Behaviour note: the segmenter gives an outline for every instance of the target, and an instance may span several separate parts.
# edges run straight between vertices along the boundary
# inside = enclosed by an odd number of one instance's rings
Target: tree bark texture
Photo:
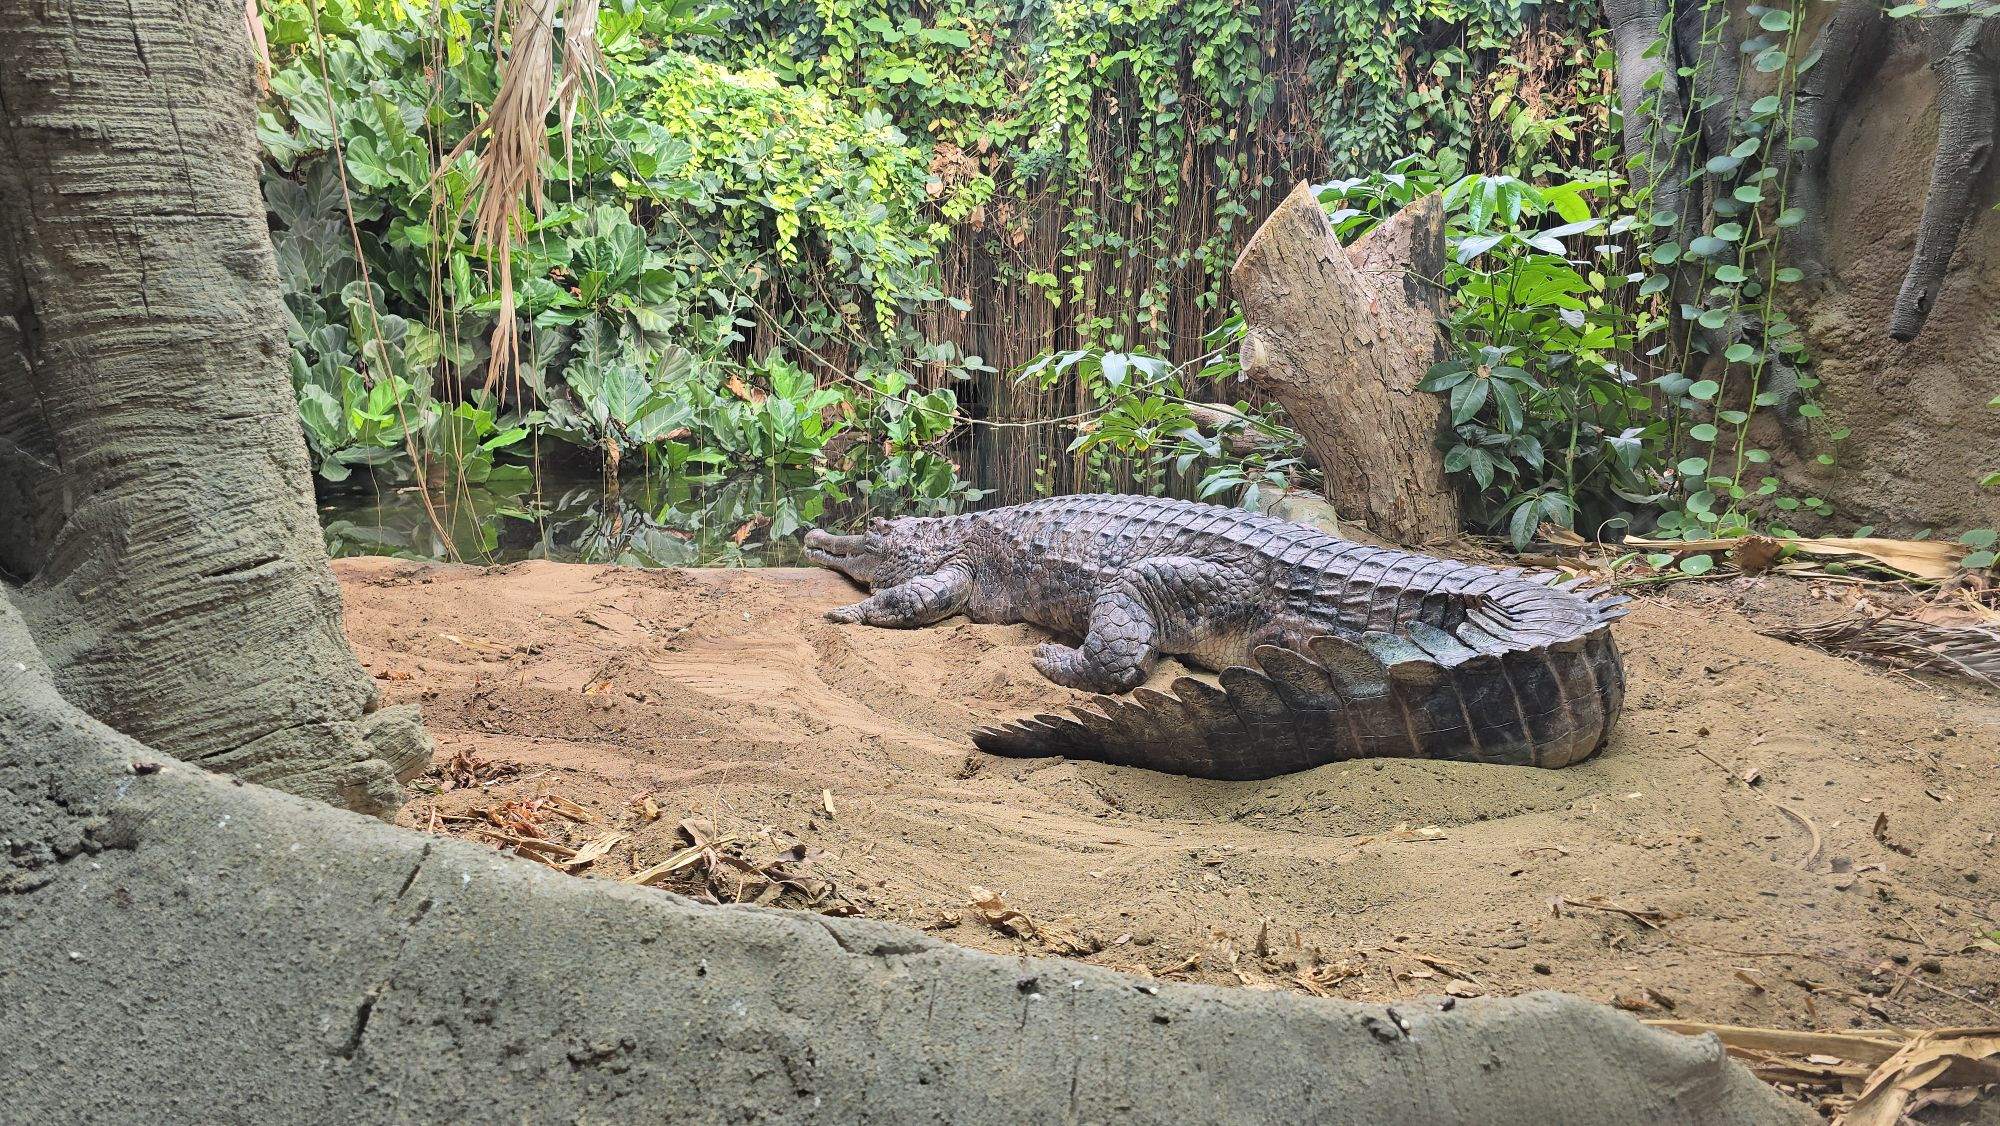
[[[1792,134],[1815,141],[1809,146],[1788,144],[1788,200],[1804,214],[1804,221],[1785,238],[1786,253],[1815,285],[1824,283],[1827,228],[1828,172],[1836,114],[1849,94],[1850,76],[1878,54],[1886,19],[1880,0],[1840,0],[1814,39],[1812,47],[1820,52],[1819,62],[1799,79],[1792,117]]]
[[[241,5],[227,0],[0,0],[0,403],[26,414],[0,425],[4,531],[39,530],[6,563],[34,571],[12,595],[66,698],[107,724],[189,762],[358,809],[385,814],[400,801],[399,781],[423,766],[430,748],[412,708],[376,709],[377,691],[346,645],[339,597],[315,519],[307,458],[287,374],[284,314],[262,200],[252,126],[255,75]]]
[[[1652,210],[1675,215],[1670,237],[1684,241],[1691,231],[1700,230],[1702,201],[1692,190],[1699,181],[1692,173],[1687,151],[1676,146],[1669,130],[1648,128],[1652,123],[1685,121],[1688,110],[1677,83],[1662,81],[1649,90],[1649,80],[1655,72],[1674,73],[1681,66],[1669,16],[1669,0],[1603,0],[1605,15],[1612,32],[1617,65],[1615,75],[1622,113],[1622,129],[1626,153],[1632,161],[1631,176],[1634,189],[1651,189]]]
[[[1361,523],[1376,536],[1407,546],[1451,539],[1461,527],[1457,494],[1447,479],[1437,441],[1443,425],[1443,401],[1416,386],[1443,352],[1439,279],[1445,262],[1442,203],[1435,195],[1420,199],[1343,251],[1310,184],[1302,183],[1280,204],[1247,244],[1232,270],[1231,283],[1244,311],[1243,371],[1254,386],[1283,405],[1325,474],[1327,492],[1344,520]]]

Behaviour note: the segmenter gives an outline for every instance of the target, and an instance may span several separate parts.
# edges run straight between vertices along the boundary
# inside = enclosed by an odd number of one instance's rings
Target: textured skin
[[[1142,684],[1162,653],[1217,672],[1220,686],[1190,676],[1174,680],[1171,695],[1141,688],[1128,698],[1104,696],[1072,709],[1076,717],[1041,715],[973,733],[981,749],[1008,756],[1064,755],[1212,778],[1263,778],[1357,757],[1412,757],[1558,767],[1587,758],[1605,743],[1623,701],[1623,671],[1608,627],[1624,599],[1589,596],[1507,572],[1351,543],[1307,527],[1229,508],[1151,497],[1075,495],[958,517],[876,520],[864,536],[807,535],[808,556],[871,586],[871,598],[828,612],[829,619],[896,628],[924,626],[961,612],[980,622],[1028,622],[1083,641],[1078,646],[1042,645],[1034,665],[1059,685],[1122,694]]]

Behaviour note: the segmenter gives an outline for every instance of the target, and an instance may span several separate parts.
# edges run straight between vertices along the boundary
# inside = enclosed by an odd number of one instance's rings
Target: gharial
[[[826,613],[831,620],[900,628],[924,626],[962,612],[977,622],[1027,622],[1082,641],[1080,645],[1042,644],[1032,663],[1058,685],[1109,694],[1072,707],[1074,717],[1043,714],[972,733],[980,749],[1012,757],[1059,755],[1217,779],[1265,778],[1351,758],[1387,756],[1560,767],[1586,759],[1606,743],[1623,700],[1623,669],[1609,629],[1627,599],[1585,589],[1581,579],[1550,585],[1522,574],[1363,545],[1310,528],[1232,508],[1154,497],[1097,495],[1059,497],[967,515],[873,520],[862,535],[807,534],[807,557],[871,587],[870,598]],[[1192,676],[1176,678],[1170,695],[1141,687],[1163,653],[1218,673],[1219,686]]]

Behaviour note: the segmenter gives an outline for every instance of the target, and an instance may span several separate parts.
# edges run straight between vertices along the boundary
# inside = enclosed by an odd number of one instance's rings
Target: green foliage
[[[454,0],[416,10],[390,0],[330,0],[314,12],[295,0],[264,9],[276,66],[258,131],[270,159],[265,184],[292,333],[295,381],[321,475],[338,481],[354,468],[431,459],[433,438],[461,438],[463,388],[490,384],[488,342],[496,317],[511,308],[522,332],[521,362],[495,388],[514,413],[503,424],[491,402],[470,408],[495,415],[470,464],[447,451],[449,467],[479,473],[505,434],[538,429],[598,451],[610,463],[685,436],[722,460],[798,464],[823,456],[827,442],[851,427],[898,444],[934,439],[938,429],[897,422],[916,409],[950,420],[959,407],[949,384],[983,365],[918,330],[920,312],[941,302],[934,258],[943,233],[923,212],[932,205],[923,153],[875,111],[855,109],[752,68],[736,72],[679,51],[681,38],[715,31],[715,13],[684,0],[607,6],[597,27],[609,70],[567,137],[551,115],[547,195],[511,252],[512,292],[500,292],[495,248],[471,245],[468,205],[474,157],[460,148],[497,87],[490,5]]]
[[[1668,240],[1653,247],[1648,261],[1658,269],[1641,290],[1673,298],[1669,351],[1681,368],[1654,380],[1670,405],[1678,407],[1689,425],[1676,428],[1672,500],[1657,530],[1690,539],[1737,535],[1801,509],[1825,517],[1833,511],[1822,498],[1782,496],[1780,480],[1764,471],[1775,455],[1751,440],[1751,418],[1762,409],[1789,410],[1808,423],[1822,417],[1802,337],[1779,303],[1780,287],[1801,280],[1800,271],[1780,267],[1778,249],[1784,232],[1804,220],[1803,211],[1786,205],[1786,142],[1800,75],[1814,60],[1799,50],[1799,29],[1789,9],[1752,5],[1747,12],[1758,24],[1740,48],[1748,67],[1770,76],[1774,91],[1750,103],[1735,121],[1732,148],[1707,160],[1702,171],[1715,185],[1698,235],[1683,246]],[[1631,111],[1649,114],[1648,137],[1661,136],[1681,151],[1699,144],[1700,126],[1694,119],[1670,120],[1657,114],[1658,93]],[[1659,229],[1675,225],[1680,217],[1654,213],[1650,222]],[[1835,429],[1824,436],[1837,443],[1849,432]],[[1816,461],[1831,467],[1837,458],[1822,452]],[[1811,138],[1792,138],[1793,150],[1812,143]]]
[[[1970,569],[1993,567],[1996,560],[1995,546],[1996,540],[1996,531],[1992,529],[1976,529],[1963,534],[1958,541],[1972,549],[1961,561],[1961,566]]]
[[[1741,44],[1745,66],[1770,77],[1771,91],[1734,114],[1732,145],[1703,164],[1710,210],[1695,225],[1651,208],[1648,192],[1631,192],[1613,170],[1619,152],[1610,145],[1592,154],[1600,171],[1538,177],[1534,184],[1504,176],[1444,177],[1432,163],[1402,161],[1380,174],[1333,184],[1322,194],[1345,241],[1421,194],[1442,189],[1452,254],[1440,282],[1451,295],[1450,357],[1432,369],[1423,386],[1444,396],[1453,430],[1445,464],[1477,499],[1472,512],[1523,548],[1544,521],[1589,532],[1621,525],[1692,540],[1767,531],[1784,538],[1789,513],[1834,514],[1824,498],[1789,496],[1770,468],[1778,454],[1752,440],[1753,418],[1779,410],[1835,448],[1850,432],[1824,427],[1809,355],[1778,297],[1802,275],[1779,264],[1779,243],[1804,216],[1787,202],[1785,146],[1800,75],[1812,66],[1790,8],[1751,6],[1752,34]],[[1697,123],[1660,117],[1657,93],[1629,111],[1648,115],[1648,135],[1685,149],[1699,143]],[[1992,565],[1992,532],[1967,532],[1968,568]],[[1696,575],[1714,564],[1707,554],[1679,560],[1680,571]],[[1820,452],[1818,465],[1836,466],[1834,453]],[[1684,245],[1666,231],[1693,229]],[[1675,564],[1665,553],[1653,565]]]
[[[1161,488],[1169,473],[1185,478],[1196,468],[1203,470],[1194,491],[1201,499],[1227,499],[1256,510],[1263,488],[1283,491],[1299,480],[1310,481],[1313,475],[1303,464],[1301,440],[1270,411],[1239,401],[1229,408],[1189,398],[1195,386],[1220,386],[1241,376],[1237,349],[1243,326],[1237,315],[1209,336],[1210,350],[1196,362],[1178,367],[1159,357],[1144,354],[1081,350],[1045,355],[1023,368],[1017,377],[1051,386],[1065,377],[1078,381],[1095,406],[1068,449],[1093,458],[1101,473],[1105,454],[1113,454],[1136,468],[1137,487],[1148,492]]]
[[[1643,275],[1630,269],[1630,235],[1640,224],[1631,214],[1616,215],[1622,181],[1563,179],[1540,186],[1509,176],[1466,175],[1451,182],[1410,158],[1385,172],[1326,185],[1320,195],[1343,241],[1353,241],[1380,220],[1424,194],[1441,192],[1450,254],[1440,284],[1449,295],[1448,358],[1432,367],[1420,387],[1445,396],[1453,435],[1446,445],[1445,469],[1466,482],[1473,519],[1504,531],[1521,548],[1544,522],[1589,530],[1632,523],[1634,506],[1659,500],[1660,437],[1668,427],[1656,417],[1654,399],[1626,363],[1639,341],[1658,326],[1630,303]]]
[[[1553,144],[1575,141],[1584,117],[1578,110],[1600,95],[1604,81],[1587,76],[1574,94],[1576,108],[1541,113],[1521,95],[1538,80],[1530,65],[1506,52],[1530,26],[1531,13],[1543,5],[1516,0],[1306,0],[1295,9],[1293,28],[1312,44],[1310,75],[1319,94],[1314,113],[1336,170],[1357,171],[1384,167],[1400,157],[1414,155],[1452,179],[1464,172],[1485,118],[1506,122],[1503,144],[1510,164],[1524,172]],[[1539,33],[1554,40],[1565,25],[1589,29],[1595,20],[1594,5],[1583,3],[1548,3]],[[1579,47],[1582,35],[1543,46]],[[1426,34],[1440,24],[1450,29],[1450,35]]]
[[[1822,416],[1803,339],[1777,298],[1800,274],[1778,264],[1778,244],[1803,216],[1786,202],[1784,144],[1799,75],[1813,60],[1800,54],[1791,10],[1751,6],[1756,26],[1742,46],[1745,66],[1771,76],[1772,91],[1735,114],[1733,145],[1702,167],[1713,203],[1698,224],[1652,209],[1648,192],[1631,192],[1615,168],[1624,163],[1615,145],[1593,151],[1594,171],[1558,174],[1544,166],[1531,183],[1505,176],[1452,177],[1433,162],[1401,162],[1378,175],[1333,183],[1323,196],[1345,241],[1421,193],[1443,190],[1452,254],[1440,282],[1451,295],[1450,357],[1431,370],[1423,387],[1445,396],[1453,431],[1445,465],[1468,485],[1473,514],[1524,547],[1544,521],[1594,534],[1609,524],[1691,539],[1769,531],[1783,536],[1788,513],[1833,514],[1824,498],[1788,496],[1770,468],[1777,454],[1751,440],[1752,420],[1760,411],[1783,410],[1809,428]],[[1648,135],[1685,148],[1699,143],[1696,122],[1662,118],[1656,93],[1630,112],[1647,115]],[[1848,431],[1820,429],[1822,441],[1838,444]],[[1704,556],[1681,561],[1681,570],[1709,565]],[[1693,228],[1685,243],[1664,232]],[[1816,462],[1832,467],[1838,459],[1823,451]],[[1607,51],[1592,66],[1610,67]]]
[[[1570,107],[1591,92],[1567,87],[1594,8],[1581,0],[1551,4],[1539,18],[1518,0],[1347,0],[1313,0],[1285,9],[1227,0],[1060,0],[1023,4],[1007,0],[773,0],[743,9],[703,51],[732,65],[743,57],[831,98],[882,110],[908,134],[930,140],[933,214],[960,238],[978,236],[997,267],[992,285],[1033,287],[1059,309],[1078,344],[1107,351],[1171,352],[1187,306],[1221,320],[1224,275],[1254,216],[1297,178],[1335,168],[1364,168],[1411,142],[1463,166],[1497,129],[1513,152],[1578,142],[1584,119]],[[1538,18],[1552,44],[1535,67],[1520,65],[1502,52]],[[1054,249],[1020,249],[1050,207],[1061,215],[1061,240]]]
[[[1972,549],[1961,562],[1961,566],[1969,569],[1994,567],[1996,563],[1996,538],[2000,538],[1993,529],[1974,529],[1961,536],[1959,541]],[[2000,487],[2000,470],[1984,476],[1979,483],[1980,488]],[[2000,408],[2000,396],[1997,396],[1986,405],[1991,408]]]

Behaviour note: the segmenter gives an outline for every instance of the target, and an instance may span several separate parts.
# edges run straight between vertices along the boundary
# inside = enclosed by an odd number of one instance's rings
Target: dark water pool
[[[832,484],[811,470],[770,470],[727,477],[642,474],[607,483],[601,476],[543,465],[500,474],[488,482],[422,490],[408,486],[322,495],[319,508],[329,551],[333,556],[390,555],[412,559],[499,563],[530,559],[654,566],[784,566],[801,564],[799,541],[808,526],[844,530],[878,515],[939,515],[957,511],[971,499],[964,493],[933,498],[872,482]]]
[[[422,489],[410,484],[364,480],[323,490],[318,502],[329,551],[333,556],[386,555],[422,560],[503,563],[529,559],[650,566],[802,566],[801,540],[808,527],[851,532],[873,516],[943,515],[1071,492],[1140,491],[1190,495],[1194,477],[1136,476],[1128,465],[1081,464],[1064,451],[1069,436],[1051,425],[980,429],[945,450],[911,459],[854,461],[813,468],[765,468],[736,474],[633,472],[608,482],[600,472],[553,456],[535,464],[497,466],[489,480]]]

